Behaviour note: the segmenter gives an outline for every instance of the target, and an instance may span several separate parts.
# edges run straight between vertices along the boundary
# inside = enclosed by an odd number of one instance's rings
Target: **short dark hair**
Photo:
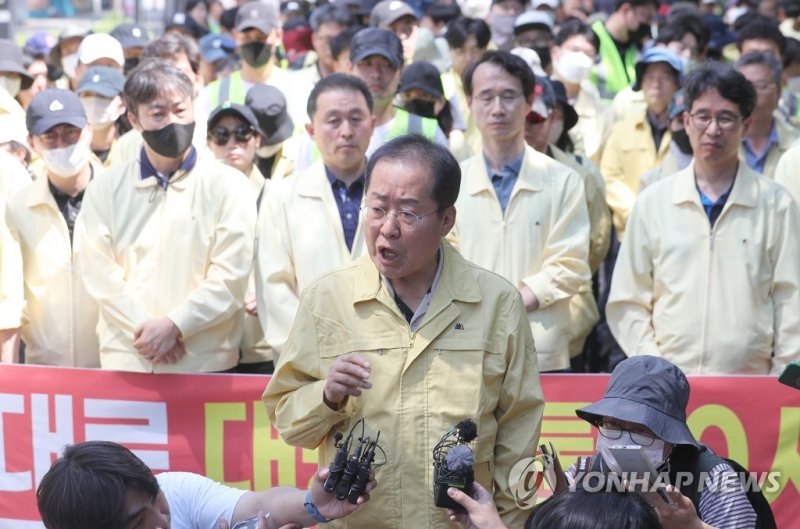
[[[118,444],[105,441],[89,441],[66,447],[63,456],[54,462],[39,484],[37,491],[37,506],[46,529],[84,529],[92,527],[102,527],[108,529],[122,529],[126,514],[124,510],[126,496],[129,490],[137,490],[155,498],[160,489],[154,474],[143,461],[126,448]]]
[[[707,48],[710,38],[710,28],[706,20],[703,16],[696,12],[682,10],[677,14],[669,16],[660,26],[658,32],[658,36],[655,42],[666,44],[675,41],[680,41],[688,34],[694,35],[697,41],[698,52],[701,53]]]
[[[138,105],[149,103],[167,90],[175,89],[186,96],[193,97],[194,93],[194,86],[189,77],[172,62],[159,59],[150,58],[143,61],[129,73],[124,86],[123,96],[128,110],[138,116]]]
[[[772,53],[758,51],[747,53],[743,55],[736,61],[735,66],[737,70],[749,65],[763,65],[769,69],[771,78],[780,91],[783,69],[781,62]]]
[[[462,48],[465,44],[469,36],[474,36],[478,47],[482,49],[486,49],[491,39],[491,30],[485,21],[481,19],[461,16],[449,22],[446,29],[444,37],[450,48]]]
[[[199,73],[201,60],[201,52],[198,43],[192,38],[179,32],[167,32],[157,39],[147,44],[144,48],[142,54],[141,59],[155,58],[169,61],[176,56],[181,54],[185,54],[192,69],[195,74]]]
[[[345,50],[349,49],[352,40],[355,34],[365,27],[364,26],[358,25],[353,25],[337,35],[330,40],[329,45],[333,59],[337,59]]]
[[[313,32],[317,32],[323,23],[334,23],[348,27],[352,26],[355,22],[353,15],[348,9],[340,5],[328,4],[324,4],[314,9],[309,18],[309,24]]]
[[[800,40],[794,39],[796,38],[787,37],[786,42],[786,49],[783,55],[783,63],[782,65],[784,70],[795,64],[800,63]]]
[[[738,105],[743,118],[747,118],[752,114],[757,97],[753,85],[739,72],[729,65],[721,62],[709,62],[691,71],[684,79],[683,87],[686,110],[691,113],[694,102],[708,91],[714,89],[724,98]]]
[[[786,47],[786,38],[780,30],[779,24],[775,19],[763,15],[753,14],[749,14],[745,17],[739,17],[744,19],[743,24],[737,31],[737,45],[740,52],[745,41],[750,40],[766,40],[774,42],[777,46],[782,56]]]
[[[663,529],[655,510],[642,495],[636,492],[588,492],[580,489],[575,491],[569,491],[554,495],[535,509],[525,525],[525,529],[592,529],[600,527],[613,527],[617,529]]]
[[[560,46],[570,38],[577,35],[585,37],[595,49],[596,52],[599,51],[600,43],[597,34],[586,24],[582,21],[574,17],[570,17],[563,22],[554,36],[554,44]]]
[[[511,75],[519,79],[522,85],[523,94],[526,98],[533,94],[535,89],[535,77],[529,65],[520,57],[506,51],[489,51],[483,55],[480,59],[469,64],[465,70],[462,77],[462,82],[466,96],[472,96],[473,89],[472,80],[474,73],[478,66],[485,63],[490,63],[499,66]]]
[[[615,6],[615,11],[618,11],[624,4],[628,4],[633,7],[644,6],[652,5],[657,7],[659,2],[656,0],[617,0]]]
[[[424,11],[424,16],[429,17],[434,23],[448,23],[461,15],[461,10],[457,3],[447,4],[433,3]]]
[[[321,79],[313,88],[308,98],[307,105],[307,114],[312,120],[317,108],[317,101],[320,95],[328,91],[339,90],[355,92],[361,93],[364,97],[371,113],[373,109],[373,99],[368,87],[364,81],[354,75],[342,73],[334,73]]]
[[[433,184],[431,191],[432,198],[437,205],[439,214],[447,208],[454,205],[459,193],[461,178],[461,171],[458,162],[448,149],[433,142],[419,134],[408,134],[396,138],[386,143],[376,150],[369,158],[366,169],[366,176],[365,189],[369,188],[372,172],[377,164],[382,161],[391,161],[411,164],[429,169]]]

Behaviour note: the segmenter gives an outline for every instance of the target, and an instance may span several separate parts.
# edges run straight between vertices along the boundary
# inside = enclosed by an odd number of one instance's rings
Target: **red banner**
[[[154,375],[2,364],[0,368],[0,528],[41,528],[35,501],[35,487],[66,444],[100,439],[118,442],[132,448],[154,471],[175,470],[196,472],[236,487],[259,490],[277,485],[306,486],[316,467],[316,453],[286,446],[268,422],[260,397],[269,377],[238,375]],[[688,423],[694,434],[721,454],[740,461],[761,483],[781,529],[795,527],[800,516],[800,394],[771,377],[693,377]],[[576,418],[574,409],[600,398],[609,378],[604,375],[550,375],[541,377],[547,403],[541,441],[552,441],[565,465],[593,451],[595,433],[589,424]]]

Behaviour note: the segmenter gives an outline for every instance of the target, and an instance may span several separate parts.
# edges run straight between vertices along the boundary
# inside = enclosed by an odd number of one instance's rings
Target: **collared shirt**
[[[152,177],[156,178],[159,186],[166,190],[169,184],[170,177],[177,172],[181,170],[185,171],[189,171],[193,169],[197,161],[197,152],[194,146],[190,147],[188,156],[182,162],[176,171],[168,175],[161,174],[156,170],[148,158],[144,146],[140,150],[140,171],[139,178],[142,180]]]
[[[762,174],[764,173],[767,156],[774,146],[779,145],[779,138],[774,118],[773,121],[768,140],[767,147],[760,153],[756,152],[749,138],[746,137],[742,140],[746,161],[750,168]]]
[[[498,199],[504,213],[505,211],[521,169],[525,150],[523,149],[519,156],[513,162],[504,165],[499,172],[495,172],[484,153],[484,162],[486,166],[487,174],[489,174]]]
[[[656,151],[659,151],[660,147],[663,137],[667,130],[667,126],[662,125],[658,120],[654,118],[649,111],[646,114],[646,120],[650,126],[655,147]]]
[[[341,180],[336,177],[326,166],[325,171],[327,177],[331,185],[342,225],[347,246],[349,250],[352,250],[353,241],[357,230],[359,218],[359,213],[363,196],[365,177],[363,174],[354,182],[349,187]]]
[[[733,182],[730,187],[715,201],[712,200],[697,187],[701,202],[712,227],[713,227],[729,197],[733,186]]]
[[[419,327],[429,307],[432,295],[439,281],[443,267],[444,255],[441,245],[438,254],[438,263],[436,272],[433,280],[426,294],[419,305],[416,310],[412,312],[410,308],[404,303],[394,290],[389,279],[384,276],[381,276],[384,284],[398,305],[399,308],[408,322],[412,331],[416,331]]]
[[[71,242],[73,239],[73,231],[77,216],[80,211],[84,194],[85,188],[73,197],[59,190],[48,180],[49,189],[55,200],[59,210],[65,219]],[[93,176],[93,169],[90,164],[90,180]]]

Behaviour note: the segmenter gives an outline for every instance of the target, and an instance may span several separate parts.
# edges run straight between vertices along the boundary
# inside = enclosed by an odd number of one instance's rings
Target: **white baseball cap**
[[[92,63],[100,59],[107,58],[113,60],[122,68],[125,62],[123,49],[121,43],[109,34],[105,33],[95,33],[87,36],[82,40],[78,50],[78,59],[80,63],[87,65]]]

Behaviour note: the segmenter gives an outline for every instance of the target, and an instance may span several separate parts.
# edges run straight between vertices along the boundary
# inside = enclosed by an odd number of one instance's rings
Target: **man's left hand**
[[[525,308],[527,312],[533,312],[539,309],[540,303],[538,299],[531,289],[525,284],[520,284],[522,285],[518,289],[521,295]]]
[[[175,348],[177,341],[180,336],[180,331],[172,321],[167,318],[160,318],[146,321],[138,326],[134,333],[134,345],[138,352],[147,360],[158,364],[166,354],[171,352]]]
[[[347,499],[343,500],[337,500],[334,493],[330,493],[324,490],[323,484],[329,473],[329,468],[323,468],[316,473],[314,481],[311,487],[311,500],[317,508],[321,515],[329,519],[337,519],[342,518],[354,512],[370,498],[369,492],[376,487],[376,482],[374,478],[374,474],[370,474],[370,479],[365,488],[364,492],[357,500],[357,504],[350,503]]]

